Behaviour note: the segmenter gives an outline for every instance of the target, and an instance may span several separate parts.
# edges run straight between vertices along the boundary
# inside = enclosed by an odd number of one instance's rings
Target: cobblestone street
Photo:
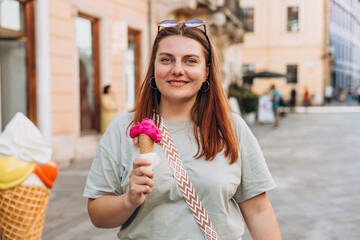
[[[288,114],[281,120],[280,127],[274,128],[270,125],[254,125],[250,126],[258,140],[263,151],[271,172],[278,186],[275,190],[268,193],[278,219],[284,240],[333,240],[338,239],[355,240],[360,239],[360,124],[360,107],[353,107],[348,111],[336,111],[336,108],[326,108],[333,111],[320,111],[310,108],[308,112],[294,113]],[[117,229],[104,230],[95,228],[91,223],[87,215],[86,208],[87,199],[81,197],[91,159],[74,161],[70,167],[60,170],[59,176],[51,193],[51,197],[44,229],[43,240],[85,240],[116,239]],[[247,233],[242,240],[251,239]]]

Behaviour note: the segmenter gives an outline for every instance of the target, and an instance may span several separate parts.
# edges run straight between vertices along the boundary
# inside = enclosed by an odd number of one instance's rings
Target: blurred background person
[[[275,84],[273,84],[270,89],[272,96],[273,107],[273,111],[275,116],[275,120],[274,127],[278,127],[280,122],[280,114],[279,110],[281,98],[281,96],[279,92],[276,88]]]
[[[325,90],[325,97],[326,103],[329,103],[327,104],[331,103],[331,100],[333,96],[333,87],[330,85],[326,85]]]
[[[347,89],[346,100],[347,105],[352,105],[352,97],[353,99],[354,90],[352,86],[353,85],[349,85]]]
[[[359,84],[356,90],[357,98],[359,106],[360,104],[360,86]]]
[[[344,102],[345,100],[344,88],[342,84],[340,84],[338,88],[338,101],[340,102]]]
[[[307,107],[311,105],[310,100],[310,95],[308,87],[305,87],[304,98],[304,99],[303,103],[305,107]]]
[[[116,99],[113,91],[110,85],[106,85],[103,89],[103,94],[101,98],[101,133],[104,133],[106,130],[111,121],[117,116],[117,108]]]
[[[293,88],[290,93],[290,110],[293,111],[295,110],[296,102],[296,95],[297,93],[295,88]]]

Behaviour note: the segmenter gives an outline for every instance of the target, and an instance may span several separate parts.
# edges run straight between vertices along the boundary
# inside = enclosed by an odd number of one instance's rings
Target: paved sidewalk
[[[270,125],[252,125],[251,127],[261,146],[271,172],[278,186],[275,190],[268,193],[278,218],[284,240],[335,240],[339,239],[354,240],[360,239],[360,129],[360,107],[355,111],[341,112],[327,111],[320,113],[311,107],[312,111],[288,114],[281,120],[280,127],[274,128]],[[59,176],[51,193],[51,197],[44,228],[43,240],[98,240],[103,239],[116,240],[117,229],[104,230],[95,228],[91,223],[86,212],[86,199],[82,197],[82,193],[91,159],[75,161],[69,168],[60,170]],[[251,239],[248,234],[242,240]]]

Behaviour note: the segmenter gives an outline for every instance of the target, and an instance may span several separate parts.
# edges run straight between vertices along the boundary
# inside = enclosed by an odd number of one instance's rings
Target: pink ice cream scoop
[[[141,134],[145,134],[149,136],[152,140],[156,142],[160,142],[162,137],[161,132],[154,123],[153,120],[146,118],[144,119],[143,119],[141,123],[138,123],[130,129],[130,137],[133,138],[134,138]]]

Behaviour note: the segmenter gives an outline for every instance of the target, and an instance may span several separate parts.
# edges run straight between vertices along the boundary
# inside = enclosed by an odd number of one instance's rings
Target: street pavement
[[[249,126],[257,138],[261,147],[273,177],[277,184],[277,188],[268,193],[277,217],[284,240],[335,240],[339,239],[354,240],[360,240],[360,107],[327,107],[311,108],[297,108],[296,113],[290,113],[281,119],[280,127],[276,128],[269,124],[259,125],[254,124]],[[102,239],[116,240],[117,229],[98,229],[93,226],[87,215],[86,204],[87,200],[82,195],[87,174],[91,164],[91,159],[75,160],[69,167],[59,170],[58,178],[52,190],[43,233],[43,240],[98,240]],[[242,240],[251,240],[248,231]]]

